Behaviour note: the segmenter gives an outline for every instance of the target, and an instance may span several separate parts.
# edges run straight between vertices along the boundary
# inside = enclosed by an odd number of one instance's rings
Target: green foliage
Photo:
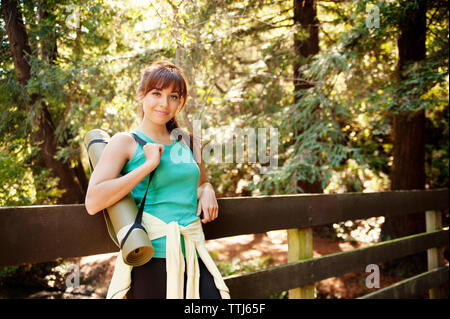
[[[56,179],[52,179],[48,168],[40,168],[32,165],[32,159],[38,154],[38,150],[31,140],[36,131],[36,117],[43,104],[47,105],[54,125],[58,146],[57,158],[67,161],[73,166],[80,162],[82,155],[82,139],[87,131],[93,128],[102,128],[111,133],[124,130],[128,130],[134,119],[134,109],[127,104],[127,100],[135,98],[131,93],[140,75],[133,74],[144,63],[148,62],[149,55],[133,52],[132,48],[135,38],[127,37],[128,32],[120,32],[121,23],[126,23],[127,30],[131,29],[138,20],[134,20],[140,16],[135,9],[130,10],[116,11],[107,1],[94,1],[62,2],[44,1],[44,6],[49,14],[41,20],[37,20],[36,11],[36,3],[26,1],[22,13],[25,19],[32,55],[28,57],[31,68],[31,78],[24,87],[18,86],[6,36],[2,37],[2,58],[0,62],[0,111],[1,116],[0,129],[2,139],[0,143],[2,191],[0,198],[0,205],[26,205],[52,203],[63,192],[56,187]],[[42,47],[53,44],[55,35],[57,39],[57,59],[49,60],[41,51]],[[31,94],[39,94],[39,98],[30,106]],[[129,63],[135,57],[139,57],[140,66]],[[80,21],[80,32],[76,32],[76,21]],[[2,35],[6,34],[3,23],[1,29]],[[132,54],[123,58],[124,53]]]
[[[175,8],[168,2],[153,3],[149,6],[91,0],[75,2],[45,2],[51,13],[40,23],[36,19],[33,2],[28,2],[22,9],[29,27],[29,36],[33,54],[30,58],[32,77],[24,89],[17,84],[6,37],[2,42],[0,106],[2,108],[0,130],[4,138],[0,145],[3,154],[9,154],[9,145],[16,139],[26,146],[16,150],[17,156],[24,158],[30,157],[30,138],[36,113],[42,102],[48,106],[55,124],[58,141],[57,157],[76,165],[80,160],[86,164],[82,143],[83,135],[92,128],[101,128],[111,134],[132,129],[139,121],[135,116],[138,105],[135,93],[142,69],[157,58],[170,58],[184,69],[189,81],[190,97],[179,120],[185,128],[195,119],[201,119],[203,129],[273,127],[278,129],[278,169],[272,174],[259,174],[260,163],[206,163],[210,178],[222,196],[294,193],[303,191],[297,186],[297,180],[318,181],[326,188],[335,172],[343,170],[349,158],[377,173],[389,174],[392,149],[390,114],[407,110],[425,109],[430,119],[448,103],[448,47],[448,13],[438,7],[429,9],[429,32],[427,36],[427,59],[406,68],[402,82],[397,75],[396,38],[406,7],[416,2],[355,1],[346,3],[318,2],[318,19],[321,23],[319,36],[321,47],[320,53],[302,63],[301,72],[315,87],[296,93],[300,96],[295,103],[292,80],[293,42],[292,23],[290,17],[291,3],[223,2],[187,1]],[[440,143],[441,152],[429,143],[429,147],[435,151],[428,161],[428,177],[442,180],[438,185],[444,185],[448,177],[436,177],[448,171],[442,159],[449,150]],[[24,162],[3,159],[4,164],[23,176],[32,174],[36,185],[47,186],[39,181],[41,175]],[[58,59],[52,61],[43,57],[38,49],[41,43],[50,45],[53,32],[57,38]],[[380,10],[380,28],[366,27],[367,8],[376,4]],[[44,197],[25,194],[26,185],[18,187],[25,195],[8,202],[41,203]],[[449,126],[443,118],[429,128],[437,132]],[[30,93],[39,93],[41,98],[32,106],[28,105]],[[25,185],[28,178],[17,179],[5,174],[9,186],[22,179]],[[44,188],[31,191],[45,194]],[[77,31],[78,16],[81,28]]]

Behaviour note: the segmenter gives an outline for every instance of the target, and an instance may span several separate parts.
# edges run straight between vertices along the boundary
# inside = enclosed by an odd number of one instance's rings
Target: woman
[[[173,137],[179,129],[175,116],[184,107],[187,96],[187,84],[182,70],[168,61],[157,61],[144,71],[137,92],[139,100],[142,104],[142,121],[134,133],[148,143],[141,147],[129,133],[118,133],[113,136],[103,152],[91,176],[85,202],[88,213],[92,215],[112,205],[131,192],[136,202],[140,204],[148,185],[149,174],[155,170],[145,203],[142,223],[148,233],[155,251],[153,258],[143,266],[132,267],[125,264],[118,255],[107,298],[229,298],[228,289],[204,246],[204,238],[200,221],[206,223],[218,217],[218,206],[213,187],[208,181],[203,164],[195,155],[201,153],[199,143],[193,143],[194,154],[188,148],[187,156],[182,161],[174,160],[174,154],[178,155],[181,147],[187,147],[179,137]]]

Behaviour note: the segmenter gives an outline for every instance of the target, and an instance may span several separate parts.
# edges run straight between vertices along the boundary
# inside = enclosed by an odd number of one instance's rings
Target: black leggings
[[[131,287],[127,295],[127,298],[138,299],[166,299],[166,288],[167,283],[166,260],[165,258],[152,258],[150,261],[143,265],[138,267],[133,267],[131,274]],[[200,281],[199,286],[201,299],[221,299],[220,292],[216,287],[212,276],[200,258],[198,259],[200,270]],[[185,297],[186,285],[187,277],[185,272],[184,281],[185,285],[184,294],[184,299]]]

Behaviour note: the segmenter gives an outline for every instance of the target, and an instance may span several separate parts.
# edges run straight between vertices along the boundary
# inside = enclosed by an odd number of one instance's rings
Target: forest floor
[[[222,264],[234,265],[235,270],[255,270],[261,267],[265,267],[287,263],[287,231],[273,231],[262,234],[246,235],[210,240],[205,243],[207,247],[220,269]],[[52,299],[105,298],[110,280],[112,275],[117,254],[113,253],[74,258],[64,260],[65,267],[77,265],[80,272],[79,288],[66,288],[64,292],[61,289],[38,291],[26,295],[16,292],[10,297],[15,298],[48,298]],[[365,268],[358,271],[320,281],[315,284],[316,290],[316,298],[324,299],[335,298],[354,299],[377,289],[375,288],[370,289],[366,287],[366,279],[369,274],[365,272]],[[313,235],[314,257],[345,251],[369,245],[369,243],[354,242],[352,243]],[[388,286],[405,278],[386,276],[380,270],[380,288]],[[286,292],[277,297],[286,298]],[[1,297],[9,297],[4,293],[0,292]]]

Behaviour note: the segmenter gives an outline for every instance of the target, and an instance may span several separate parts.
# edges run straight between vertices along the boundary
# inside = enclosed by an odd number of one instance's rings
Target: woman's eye
[[[174,95],[170,96],[175,100],[178,99],[178,96]]]
[[[157,92],[153,92],[154,93],[152,94],[157,96],[161,93]]]

